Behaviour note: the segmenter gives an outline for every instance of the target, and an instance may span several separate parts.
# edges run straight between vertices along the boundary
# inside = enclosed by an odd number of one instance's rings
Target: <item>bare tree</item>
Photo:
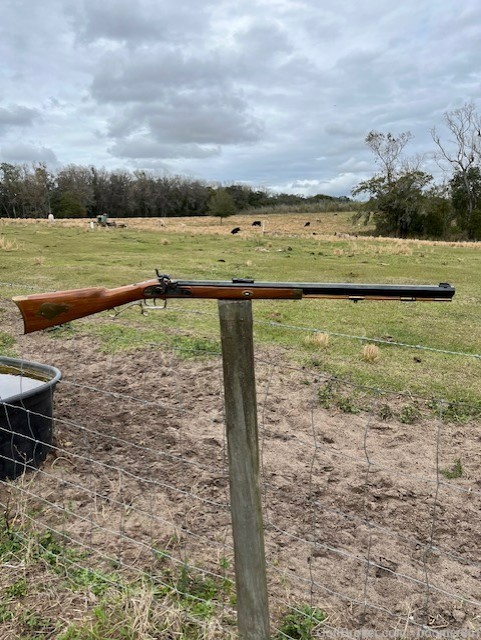
[[[431,129],[432,137],[438,148],[437,159],[441,167],[445,167],[446,163],[456,170],[466,172],[469,168],[481,162],[481,117],[473,104],[467,104],[462,107],[444,114],[444,122],[452,137],[446,142],[442,142],[436,128]]]
[[[381,167],[388,183],[392,183],[402,167],[402,153],[406,145],[412,138],[411,132],[404,132],[396,136],[390,133],[383,133],[372,130],[365,138],[365,142],[374,154],[377,162]]]
[[[25,164],[22,168],[23,173],[22,180],[23,212],[32,217],[42,217],[51,212],[50,202],[54,184],[54,178],[48,169],[46,163],[42,162],[32,163],[31,167]]]
[[[436,157],[439,166],[445,171],[448,166],[454,173],[454,177],[459,180],[464,187],[465,193],[465,200],[467,209],[465,218],[467,227],[470,228],[473,215],[477,205],[477,193],[472,184],[472,177],[475,173],[474,169],[480,166],[481,160],[481,117],[473,104],[467,103],[463,107],[444,113],[444,122],[451,136],[444,142],[434,127],[430,132],[438,150]]]

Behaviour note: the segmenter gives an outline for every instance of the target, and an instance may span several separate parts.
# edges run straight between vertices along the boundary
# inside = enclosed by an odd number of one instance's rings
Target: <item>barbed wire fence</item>
[[[256,367],[263,516],[272,637],[278,638],[345,637],[368,635],[481,637],[481,560],[479,552],[481,499],[479,407],[353,384],[316,369],[294,365],[285,350],[262,348],[256,350]],[[74,583],[87,585],[98,599],[106,589],[124,589],[127,580],[142,580],[154,595],[168,595],[215,610],[217,625],[209,637],[235,637],[234,574],[221,353],[180,345],[168,350],[154,341],[142,352],[101,354],[91,337],[79,333],[66,340],[49,339],[21,342],[24,358],[45,357],[64,372],[54,394],[54,438],[48,458],[37,471],[0,483],[0,502],[3,513],[4,537],[26,543],[4,555],[4,580],[27,571],[25,548],[31,548],[35,531],[36,557]],[[278,331],[318,332],[322,329],[269,323]],[[470,408],[472,419],[461,423],[453,420],[457,410],[464,415]],[[398,349],[432,350],[428,347],[396,343]],[[479,354],[455,353],[462,358],[481,358]],[[9,437],[9,427],[3,420],[0,431]],[[150,601],[166,615],[159,598]],[[342,335],[347,339],[365,341],[368,337]],[[199,616],[199,609],[189,608],[193,617]]]

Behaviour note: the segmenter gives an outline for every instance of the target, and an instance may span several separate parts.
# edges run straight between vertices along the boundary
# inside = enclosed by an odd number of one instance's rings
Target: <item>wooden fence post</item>
[[[252,304],[250,300],[218,300],[220,322],[224,379],[225,407],[229,464],[229,478],[234,547],[238,625],[240,640],[269,640],[269,617],[263,527],[260,487],[259,456],[252,319]]]

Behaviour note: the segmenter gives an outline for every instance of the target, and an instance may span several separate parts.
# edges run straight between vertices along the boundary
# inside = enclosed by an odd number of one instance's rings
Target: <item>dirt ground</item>
[[[481,630],[481,561],[479,547],[481,532],[481,436],[478,424],[446,424],[426,413],[411,425],[380,417],[383,407],[404,401],[398,397],[371,397],[368,409],[355,414],[320,406],[318,396],[328,380],[322,372],[294,367],[282,350],[256,350],[256,367],[263,502],[270,601],[274,618],[289,607],[307,603],[327,610],[330,628],[417,631],[422,624],[438,630]],[[38,506],[38,519],[86,546],[100,563],[113,558],[126,567],[145,570],[152,558],[152,549],[165,550],[175,558],[218,571],[220,558],[232,559],[227,460],[222,393],[222,369],[220,357],[193,359],[155,347],[139,352],[102,355],[94,339],[81,333],[58,339],[47,333],[18,337],[22,358],[56,366],[64,375],[55,392],[55,446],[39,473],[0,488],[2,503],[7,491]],[[12,302],[2,300],[6,310],[3,330],[20,334],[20,321]],[[462,477],[448,479],[443,471],[452,468],[456,460],[462,461]]]

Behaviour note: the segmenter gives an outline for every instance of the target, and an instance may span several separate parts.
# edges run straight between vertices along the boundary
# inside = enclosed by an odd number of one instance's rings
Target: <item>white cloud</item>
[[[284,183],[272,186],[272,190],[278,192],[287,192],[305,196],[310,196],[320,194],[334,196],[345,195],[349,196],[352,188],[359,182],[359,174],[355,173],[348,172],[341,173],[330,179],[324,180],[319,179],[299,180]]]

